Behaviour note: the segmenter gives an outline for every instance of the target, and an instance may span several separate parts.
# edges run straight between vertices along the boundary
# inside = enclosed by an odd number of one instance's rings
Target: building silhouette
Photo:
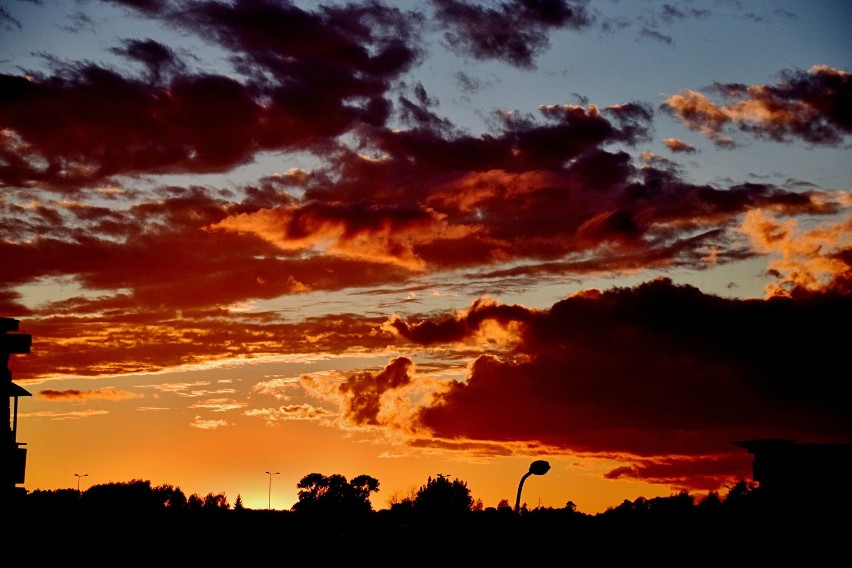
[[[849,484],[852,479],[852,444],[816,443],[800,443],[785,439],[759,439],[735,442],[753,455],[753,479],[758,485],[757,489],[765,503],[806,512],[821,512],[840,509],[852,505],[852,489]]]
[[[4,436],[3,448],[0,454],[3,482],[2,496],[4,500],[17,493],[25,490],[16,486],[25,482],[26,452],[25,443],[17,441],[17,427],[18,399],[22,396],[32,396],[29,392],[12,382],[12,375],[8,365],[10,354],[30,353],[32,338],[30,334],[10,333],[18,331],[20,322],[14,318],[0,318],[0,379],[7,397],[9,424],[8,431]]]

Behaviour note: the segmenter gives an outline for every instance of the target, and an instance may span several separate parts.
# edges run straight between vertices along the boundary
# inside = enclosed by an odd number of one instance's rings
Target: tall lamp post
[[[537,460],[532,462],[529,468],[529,471],[523,475],[520,481],[517,493],[515,508],[515,512],[519,511],[522,489],[526,478],[532,475],[544,475],[549,471],[550,465],[547,461],[541,460]]]
[[[279,472],[274,472],[266,471],[265,473],[269,475],[269,480],[268,501],[268,510],[271,510],[271,494],[272,476],[274,475],[278,475],[281,473]]]
[[[82,474],[74,473],[74,475],[77,479],[77,490],[79,495],[80,493],[80,481],[81,477],[85,477],[89,475],[88,473],[84,474]]]

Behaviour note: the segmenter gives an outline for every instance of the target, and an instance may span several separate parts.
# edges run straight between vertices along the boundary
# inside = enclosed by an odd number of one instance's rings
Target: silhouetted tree
[[[367,475],[359,475],[348,482],[345,476],[338,474],[327,476],[317,473],[312,473],[303,477],[297,485],[299,489],[297,502],[292,506],[292,510],[296,512],[311,514],[345,515],[367,513],[372,511],[372,506],[369,498],[371,493],[379,491],[379,480]]]
[[[240,494],[238,494],[234,504],[234,510],[237,511],[241,511],[245,509],[242,499]]]
[[[666,516],[669,517],[680,515],[688,515],[693,511],[694,503],[694,498],[687,491],[683,491],[677,494],[667,497],[656,497],[647,501],[648,510],[658,517]]]
[[[214,494],[211,492],[204,497],[202,506],[202,510],[206,512],[210,512],[226,510],[230,509],[230,506],[224,493]]]
[[[700,511],[707,513],[716,513],[722,508],[722,500],[717,492],[714,491],[707,494],[704,498],[700,500],[697,506]]]
[[[155,498],[162,507],[168,510],[177,511],[183,511],[187,509],[187,498],[180,488],[169,485],[162,485],[154,487],[152,491]]]
[[[456,479],[452,481],[441,473],[435,479],[429,477],[426,484],[420,487],[415,497],[413,505],[414,511],[419,514],[440,515],[455,515],[470,512],[474,502],[466,482]]]
[[[97,511],[106,512],[121,512],[129,514],[144,514],[153,513],[162,510],[164,506],[152,489],[150,481],[136,479],[129,482],[101,484],[89,487],[82,495],[82,499],[87,509],[93,512]]]
[[[194,493],[189,496],[187,503],[187,510],[193,512],[198,512],[202,510],[204,502],[200,495],[196,493]]]
[[[743,512],[748,509],[750,504],[753,500],[753,492],[754,488],[743,479],[731,487],[722,504],[726,510],[736,512]]]
[[[32,510],[38,510],[46,512],[65,511],[73,511],[80,508],[82,496],[76,489],[58,489],[56,490],[35,490],[29,493],[26,497],[27,506]]]

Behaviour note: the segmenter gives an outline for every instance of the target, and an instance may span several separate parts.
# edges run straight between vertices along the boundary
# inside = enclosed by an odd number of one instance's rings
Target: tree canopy
[[[322,514],[345,515],[372,512],[372,505],[369,499],[371,494],[379,491],[379,481],[375,478],[362,474],[350,480],[340,474],[333,474],[328,476],[318,473],[312,473],[303,477],[297,485],[298,491],[298,500],[292,507],[292,511],[314,514]]]
[[[413,507],[416,512],[426,514],[454,515],[471,511],[474,501],[466,482],[458,479],[451,480],[443,474],[438,474],[436,478],[429,477],[426,484],[420,487],[414,499]]]

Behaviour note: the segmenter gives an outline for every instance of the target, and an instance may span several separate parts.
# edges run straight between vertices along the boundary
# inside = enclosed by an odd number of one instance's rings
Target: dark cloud
[[[686,9],[681,6],[677,6],[670,4],[664,4],[660,9],[659,17],[665,22],[669,24],[678,21],[689,19],[694,19],[706,17],[710,15],[710,10],[691,8]]]
[[[117,174],[219,171],[249,161],[262,143],[257,134],[263,112],[243,85],[231,79],[219,76],[185,76],[175,81],[165,90],[153,87],[145,81],[126,78],[113,71],[92,64],[66,68],[60,75],[32,80],[4,75],[0,79],[6,94],[0,102],[0,121],[21,139],[5,139],[4,151],[19,157],[3,170],[3,185],[28,185],[35,183],[58,186],[96,185]]]
[[[439,105],[437,99],[430,97],[423,86],[419,82],[414,89],[414,101],[403,96],[399,97],[399,116],[403,123],[416,128],[423,128],[448,135],[456,129],[450,121],[436,114],[431,109]]]
[[[485,82],[466,73],[460,71],[454,75],[461,91],[469,94],[474,93],[482,89],[486,84]]]
[[[179,60],[174,52],[167,46],[148,38],[147,40],[126,40],[122,48],[114,48],[113,52],[139,62],[143,64],[149,71],[149,80],[155,84],[161,84],[166,77],[174,77],[186,73],[186,67],[183,62]]]
[[[548,31],[561,28],[580,29],[590,26],[593,20],[585,1],[555,0],[514,0],[498,3],[492,8],[461,0],[432,0],[438,20],[449,26],[451,30],[445,32],[444,37],[451,48],[478,59],[499,59],[521,68],[534,68],[536,57],[549,47]]]
[[[132,194],[116,198],[110,207],[79,204],[21,206],[9,201],[0,205],[10,223],[3,228],[9,238],[0,244],[7,266],[3,282],[10,287],[39,278],[73,276],[85,287],[96,291],[128,290],[110,302],[125,309],[172,305],[179,309],[198,309],[303,292],[398,283],[424,272],[495,267],[486,276],[497,279],[510,275],[573,274],[667,266],[708,267],[707,251],[714,246],[715,263],[745,258],[751,254],[743,242],[725,231],[751,208],[773,208],[791,213],[828,214],[838,211],[834,199],[819,192],[793,192],[763,183],[720,188],[684,183],[674,168],[659,160],[637,169],[627,153],[602,150],[604,145],[633,144],[650,138],[652,113],[647,106],[631,103],[604,108],[561,105],[543,106],[539,117],[502,113],[495,133],[479,136],[447,131],[451,125],[430,112],[437,102],[417,85],[410,106],[421,113],[417,127],[407,131],[363,126],[357,131],[365,147],[374,149],[381,159],[366,160],[361,152],[340,147],[327,155],[328,168],[264,178],[258,187],[243,187],[244,198],[203,188],[164,188],[146,201],[135,202]],[[131,160],[148,163],[191,149],[182,159],[221,167],[250,155],[258,133],[250,128],[262,111],[239,83],[216,76],[173,80],[168,105],[161,106],[159,92],[138,100],[128,96],[102,108],[88,108],[77,94],[88,86],[86,77],[46,82],[51,89],[9,79],[17,88],[42,90],[39,98],[98,117],[98,131],[79,130],[73,114],[62,115],[77,144],[69,146],[36,129],[37,105],[32,102],[30,118],[7,113],[54,154],[98,153],[103,167],[115,164],[113,173],[138,171],[143,166],[127,165]],[[158,116],[173,108],[161,127],[176,133],[146,153],[145,136],[158,129],[137,114],[119,131],[108,127],[130,109],[130,101]],[[143,82],[131,82],[97,68],[91,81],[136,93]],[[146,41],[137,54],[140,59],[172,64],[171,54]],[[218,106],[232,108],[231,123],[204,123]],[[521,260],[524,266],[499,269],[494,263]],[[76,310],[104,308],[102,299],[85,308],[81,299]],[[242,103],[246,117],[241,123],[232,113]],[[305,192],[299,199],[287,194],[290,189]],[[187,282],[186,273],[206,276]],[[233,133],[219,137],[218,128]]]
[[[132,8],[146,14],[155,15],[162,13],[172,6],[172,0],[103,0],[103,1]]]
[[[828,294],[772,301],[723,299],[662,279],[636,287],[570,296],[543,313],[513,305],[475,304],[465,313],[446,318],[391,322],[401,337],[418,344],[431,345],[436,341],[462,342],[485,330],[489,321],[519,334],[515,347],[503,356],[484,355],[475,361],[465,382],[455,382],[419,413],[420,424],[441,438],[481,441],[531,441],[576,452],[609,453],[658,458],[669,454],[709,461],[734,453],[733,443],[742,439],[781,438],[848,442],[852,429],[847,410],[851,401],[836,367],[845,350],[845,338],[836,333],[834,323],[848,319],[852,305],[847,296]],[[662,475],[645,472],[637,477]]]
[[[38,392],[38,396],[46,399],[58,401],[71,401],[104,400],[123,400],[130,399],[141,398],[145,395],[130,392],[113,388],[102,388],[102,389],[83,391],[73,389],[69,389],[61,391],[50,389],[45,389]]]
[[[171,49],[152,40],[127,40],[113,51],[145,65],[140,77],[92,63],[55,63],[54,75],[1,76],[0,127],[15,134],[0,139],[0,153],[3,157],[0,182],[8,186],[46,185],[61,189],[109,182],[116,174],[221,172],[252,161],[258,152],[269,150],[298,150],[323,145],[362,122],[379,126],[388,119],[392,107],[386,95],[393,82],[419,58],[414,22],[419,16],[376,4],[358,5],[307,12],[287,3],[124,2],[147,16],[213,40],[231,52],[241,79],[212,74],[193,74]]]
[[[671,36],[666,35],[656,30],[651,29],[647,28],[643,28],[639,33],[639,37],[644,38],[648,38],[665,43],[670,45],[673,44],[673,40]]]

